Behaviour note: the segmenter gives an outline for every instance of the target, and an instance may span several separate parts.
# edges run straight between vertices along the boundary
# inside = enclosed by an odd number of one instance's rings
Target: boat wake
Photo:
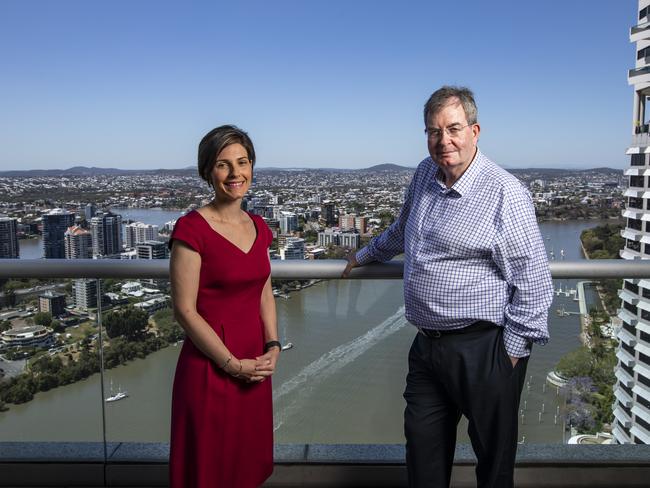
[[[308,383],[312,390],[314,385],[323,381],[357,358],[378,343],[396,332],[407,324],[404,314],[404,307],[402,306],[391,316],[364,334],[347,343],[341,345],[327,352],[304,368],[293,377],[285,382],[273,392],[273,400],[275,405],[281,398]],[[301,388],[299,397],[292,400],[290,404],[281,409],[276,410],[274,431],[281,427],[284,422],[298,407],[298,401],[307,390]]]

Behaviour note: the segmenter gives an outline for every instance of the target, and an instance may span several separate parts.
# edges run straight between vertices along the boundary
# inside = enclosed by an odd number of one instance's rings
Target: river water
[[[326,281],[292,294],[289,299],[277,299],[280,339],[294,343],[294,348],[283,353],[274,380],[275,438],[278,443],[403,443],[402,420],[404,402],[402,395],[407,367],[407,353],[416,330],[403,319],[402,280]],[[171,384],[179,347],[170,346],[147,357],[107,371],[105,381],[107,397],[111,383],[129,392],[127,400],[105,404],[107,437],[111,441],[168,442]],[[99,441],[102,437],[100,378],[98,374],[83,381],[36,395],[34,401],[21,405],[11,405],[9,411],[0,414],[0,441]],[[554,299],[549,316],[551,340],[547,346],[535,348],[528,367],[528,377],[522,398],[523,417],[520,421],[520,437],[528,443],[559,443],[563,441],[562,418],[555,419],[556,410],[563,407],[563,400],[554,388],[545,387],[545,376],[563,355],[579,346],[579,315],[557,316],[556,309],[578,312],[578,304],[570,298],[559,296]],[[547,247],[558,259],[563,248],[566,260],[582,259],[578,236],[583,229],[599,225],[598,221],[542,223],[540,227]],[[178,216],[179,212],[113,209],[126,217],[159,225]],[[556,287],[575,288],[575,280],[555,281]],[[467,441],[465,426],[461,423],[458,440]],[[587,303],[595,303],[595,298],[591,292]]]

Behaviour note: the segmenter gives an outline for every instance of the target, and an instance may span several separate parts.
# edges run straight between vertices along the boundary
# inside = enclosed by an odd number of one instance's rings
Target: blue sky
[[[196,147],[203,134],[217,125],[233,122],[249,132],[255,144],[260,166],[297,167],[366,167],[383,162],[414,166],[427,155],[421,108],[431,92],[443,84],[467,85],[475,91],[482,129],[480,147],[494,161],[506,167],[627,167],[632,115],[632,89],[627,83],[627,70],[635,65],[635,48],[629,41],[629,28],[636,23],[637,0],[443,1],[184,1],[113,0],[109,2],[6,0],[0,1],[0,170],[66,168],[77,165],[125,168],[179,168],[196,164]]]

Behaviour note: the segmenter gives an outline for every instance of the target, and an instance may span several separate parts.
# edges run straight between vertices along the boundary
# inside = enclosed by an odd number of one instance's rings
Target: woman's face
[[[247,150],[240,144],[236,143],[226,146],[217,156],[216,161],[211,173],[211,179],[217,200],[231,201],[243,198],[249,188],[252,181],[252,163],[248,158]]]

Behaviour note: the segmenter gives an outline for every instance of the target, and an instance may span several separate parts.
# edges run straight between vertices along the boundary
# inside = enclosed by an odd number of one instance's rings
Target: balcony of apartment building
[[[42,438],[29,440],[17,433],[13,438],[0,438],[0,486],[73,486],[96,487],[102,486],[139,487],[166,486],[169,445],[165,440],[137,439],[120,439],[115,430],[120,402],[109,403],[105,401],[111,390],[111,379],[119,377],[115,370],[107,370],[100,361],[96,392],[86,405],[77,408],[90,408],[94,421],[80,427],[83,437],[71,435],[64,439],[48,437],[47,425],[58,422],[53,412],[44,410],[38,424],[43,428]],[[402,443],[369,443],[361,437],[355,442],[354,434],[314,441],[309,432],[299,432],[295,441],[275,444],[275,471],[264,487],[392,487],[407,486]],[[650,476],[650,446],[629,444],[619,445],[569,445],[562,442],[534,444],[523,440],[518,448],[515,478],[517,487],[645,487]],[[615,374],[619,382],[614,391],[616,401],[615,416],[626,430],[634,429],[633,419],[646,411],[632,402],[632,387],[637,395],[650,399],[650,386],[635,382],[635,375],[650,373],[650,367],[633,359],[642,352],[635,334],[643,301],[633,291],[635,286],[650,278],[650,262],[601,261],[551,262],[551,272],[556,280],[574,279],[627,278],[630,285],[620,293],[624,303],[619,313],[625,329],[617,353],[621,366]],[[18,278],[167,279],[167,261],[125,261],[5,260],[0,269],[0,278]],[[272,262],[272,274],[275,279],[290,280],[337,280],[345,264],[339,260],[305,262]],[[474,487],[475,460],[470,445],[462,443],[457,447],[452,487]],[[402,263],[392,262],[382,265],[377,264],[354,270],[352,280],[401,280]],[[150,417],[156,418],[157,399],[142,399]],[[370,411],[366,428],[378,432],[386,430],[387,424],[373,422]],[[370,367],[358,382],[359,386],[378,380]],[[95,315],[100,350],[103,335],[100,309]],[[642,440],[649,433],[642,424],[632,433]],[[328,294],[333,303],[342,297],[327,289],[325,281],[322,293]],[[347,296],[332,306],[355,306]],[[405,349],[395,360],[395,364],[405,362]],[[402,417],[397,413],[392,423],[399,427]],[[565,429],[554,425],[547,413],[548,428]],[[12,409],[3,414],[6,421],[11,421]],[[347,399],[343,394],[334,403],[339,405]],[[296,412],[295,416],[306,416],[310,412]],[[160,387],[166,391],[172,387],[167,384]],[[377,399],[377,409],[383,400]]]
[[[640,2],[638,16],[637,25],[631,28],[630,35],[631,42],[635,42],[648,36],[650,36],[650,32],[647,32],[650,27],[650,6],[643,4],[646,2]]]
[[[650,38],[650,22],[648,18],[647,12],[647,8],[645,8],[640,12],[640,16],[637,24],[630,29],[630,33],[629,37],[631,42],[637,42],[646,39]]]
[[[632,136],[632,140],[628,154],[638,154],[640,150],[644,152],[640,153],[643,155],[646,148],[650,147],[650,124],[645,123],[645,124],[638,123],[634,128],[634,132]],[[650,67],[644,67],[639,69],[648,70],[647,74],[649,75],[648,79],[650,83]],[[630,74],[636,70],[630,70]],[[630,78],[630,82],[633,82],[632,78]]]
[[[644,255],[642,252],[642,247],[645,251],[644,243],[643,245],[641,241],[644,236],[642,231],[631,229],[621,229],[621,235],[625,240],[625,247],[619,251],[620,257],[627,260],[638,260],[643,259]],[[648,249],[650,252],[650,245],[648,245]]]

